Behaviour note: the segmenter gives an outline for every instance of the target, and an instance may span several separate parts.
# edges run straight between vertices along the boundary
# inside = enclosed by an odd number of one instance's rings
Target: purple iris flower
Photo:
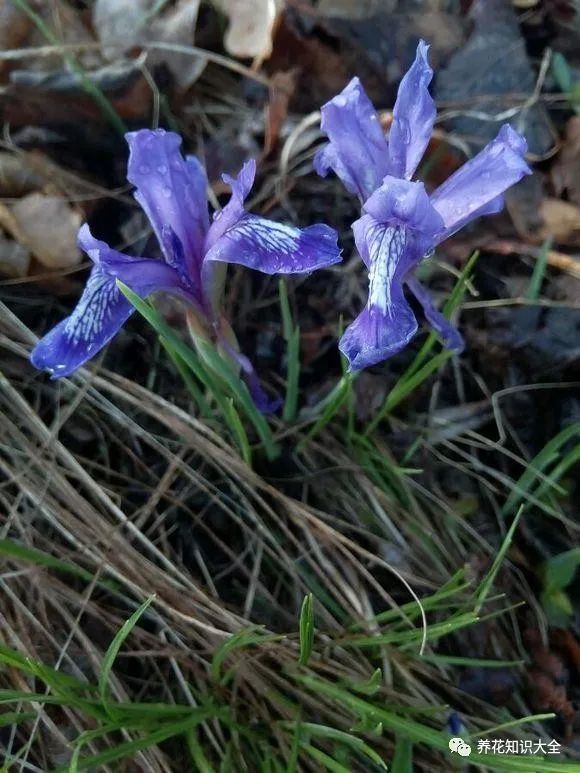
[[[238,352],[229,327],[219,312],[226,263],[236,263],[270,274],[302,273],[331,265],[340,260],[336,231],[325,225],[317,224],[302,230],[250,214],[243,206],[253,184],[256,170],[255,160],[246,162],[236,179],[224,174],[223,179],[231,188],[231,199],[210,223],[207,201],[207,179],[204,169],[194,156],[183,157],[180,150],[181,139],[177,134],[160,130],[142,130],[125,135],[130,149],[127,178],[136,188],[135,197],[147,215],[161,247],[163,259],[128,257],[93,236],[85,223],[79,231],[78,243],[94,263],[85,289],[74,311],[39,341],[30,357],[36,368],[48,370],[54,378],[68,376],[91,358],[110,341],[133,312],[133,307],[117,287],[116,280],[120,279],[142,298],[160,290],[177,295],[189,305],[189,315],[195,317],[195,327],[202,330],[234,358],[256,393],[257,385],[251,363]]]
[[[460,351],[464,346],[461,335],[434,306],[427,292],[413,275],[413,270],[438,244],[478,216],[499,212],[504,206],[503,192],[531,171],[525,162],[526,141],[508,125],[503,126],[494,140],[458,170],[429,196],[422,182],[410,181],[430,140],[437,110],[428,90],[433,73],[427,59],[428,45],[420,40],[414,62],[402,80],[399,89],[388,139],[383,131],[377,114],[358,78],[354,78],[340,94],[323,106],[321,127],[331,141],[316,154],[314,164],[317,172],[324,177],[332,169],[350,192],[358,196],[362,205],[362,215],[352,226],[358,251],[368,270],[369,292],[365,309],[344,332],[339,347],[348,360],[350,370],[359,370],[382,361],[404,348],[417,331],[417,320],[404,294],[405,284],[422,307],[426,318],[448,348]]]

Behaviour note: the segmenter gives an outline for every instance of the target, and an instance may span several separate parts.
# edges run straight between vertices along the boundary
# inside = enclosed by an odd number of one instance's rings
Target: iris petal
[[[38,342],[31,354],[31,362],[36,368],[49,371],[53,378],[68,376],[90,359],[111,340],[133,312],[133,307],[117,288],[115,279],[106,274],[100,266],[94,266],[83,293],[73,313],[62,321]]]
[[[247,214],[220,237],[206,254],[206,263],[215,261],[239,264],[269,274],[303,273],[331,265],[340,261],[340,251],[337,245],[337,233],[327,225],[319,224],[302,229]]]
[[[116,278],[120,278],[143,298],[157,290],[181,292],[181,285],[178,273],[160,260],[130,258],[112,249],[92,236],[88,227],[84,224],[79,233],[79,246],[86,251],[93,261],[94,265],[78,304],[70,316],[63,320],[38,342],[31,355],[31,362],[35,367],[49,371],[54,378],[68,376],[99,352],[116,334],[133,312],[133,307],[117,287]]]
[[[393,120],[388,137],[389,157],[389,175],[409,180],[413,175],[427,147],[431,136],[436,115],[435,104],[428,90],[433,74],[427,58],[429,46],[421,40],[418,45],[415,60],[401,81],[393,113]]]
[[[346,330],[339,343],[339,348],[349,361],[349,370],[359,370],[382,361],[404,348],[417,331],[417,322],[403,292],[402,279],[417,258],[417,247],[414,235],[403,226],[383,225],[367,214],[353,225],[359,253],[364,254],[369,268],[369,295],[365,309]]]
[[[445,347],[460,353],[464,348],[464,339],[454,325],[448,320],[444,316],[441,312],[436,309],[427,291],[413,276],[406,281],[409,288],[422,307],[427,321],[440,337]]]
[[[215,213],[205,241],[205,252],[209,251],[223,235],[227,231],[246,215],[244,204],[254,182],[256,171],[256,163],[253,158],[245,162],[236,178],[224,174],[221,179],[231,187],[232,194],[229,201],[221,211]]]
[[[200,275],[204,241],[209,225],[209,218],[206,195],[207,181],[202,165],[193,157],[184,158],[180,152],[181,138],[177,134],[159,129],[154,131],[144,130],[128,133],[126,138],[130,148],[127,177],[136,188],[135,196],[147,215],[159,241],[168,264],[174,267],[193,284],[198,294],[201,290]]]
[[[500,130],[496,138],[474,157],[467,162],[432,193],[431,202],[444,221],[446,227],[437,240],[441,241],[456,232],[469,222],[482,215],[497,212],[503,201],[501,195],[524,176],[532,173],[524,159],[527,148],[526,140],[506,124]]]
[[[317,153],[314,160],[314,167],[319,175],[326,176],[331,169],[337,174],[347,189],[364,201],[375,189],[388,171],[388,147],[386,138],[377,114],[359,79],[354,77],[343,91],[322,107],[321,129],[327,134],[330,142]]]
[[[423,184],[419,182],[411,182],[386,175],[382,183],[364,204],[363,210],[379,222],[390,225],[401,225],[432,240],[439,234],[443,232],[445,226],[442,217],[433,206]]]

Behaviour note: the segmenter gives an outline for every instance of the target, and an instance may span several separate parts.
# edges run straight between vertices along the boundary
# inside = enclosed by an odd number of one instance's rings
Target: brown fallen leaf
[[[288,113],[289,102],[295,91],[298,74],[298,69],[293,69],[287,72],[276,72],[270,79],[269,101],[266,112],[264,148],[263,155],[267,157],[276,145],[283,125]]]
[[[5,51],[19,48],[26,40],[33,26],[32,21],[29,17],[10,0],[0,0],[0,51]],[[10,66],[9,62],[3,60],[0,64],[0,76]]]
[[[164,14],[156,18],[152,24],[148,40],[169,45],[193,45],[199,7],[199,0],[180,0]],[[171,72],[178,87],[181,91],[185,91],[200,77],[206,66],[207,62],[205,58],[166,49],[152,49],[149,60],[152,64],[163,63]]]
[[[44,184],[45,180],[33,171],[26,162],[26,154],[20,153],[0,152],[0,197],[16,198],[36,190]]]
[[[98,37],[103,46],[103,55],[110,61],[114,61],[131,52],[151,44],[157,44],[182,46],[193,45],[200,0],[181,0],[160,13],[155,13],[155,3],[151,0],[97,0],[93,7],[93,24]],[[151,47],[147,62],[153,66],[161,64],[165,65],[173,76],[179,88],[183,91],[193,84],[202,73],[206,65],[206,59],[165,48]]]
[[[572,245],[580,245],[580,206],[555,198],[545,198],[542,202],[539,212],[544,223],[538,231],[538,237],[542,241],[549,237],[553,237],[556,242]]]
[[[551,170],[552,181],[556,192],[559,196],[566,192],[569,201],[580,206],[580,116],[573,116],[567,123],[564,143],[561,151]]]
[[[99,41],[103,44],[102,51],[103,56],[109,61],[115,61],[133,48],[138,46],[143,39],[145,27],[147,23],[147,15],[153,4],[150,0],[96,0],[92,9],[92,22]]]
[[[272,51],[272,41],[274,26],[282,5],[282,0],[214,0],[215,6],[229,18],[229,25],[224,38],[224,46],[228,53],[235,57],[242,58],[251,58],[260,63],[269,57]]]
[[[526,240],[533,242],[542,241],[540,234],[543,224],[539,211],[543,200],[543,181],[538,172],[526,177],[506,192],[505,198],[507,210],[519,235]]]
[[[0,236],[0,275],[6,276],[12,278],[18,278],[25,277],[28,273],[31,258],[29,250],[25,247],[13,240]]]
[[[65,199],[46,195],[41,193],[31,193],[18,201],[10,209],[11,218],[6,218],[2,224],[20,244],[28,248],[43,266],[51,269],[66,268],[77,265],[81,259],[81,254],[76,241],[78,232],[82,219],[80,214],[71,208]]]

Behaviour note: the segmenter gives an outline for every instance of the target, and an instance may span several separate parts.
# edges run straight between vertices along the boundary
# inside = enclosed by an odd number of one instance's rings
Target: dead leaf
[[[199,7],[199,0],[182,0],[164,14],[154,20],[147,40],[177,45],[193,45]],[[206,66],[207,62],[205,58],[188,54],[162,49],[151,49],[150,60],[153,64],[162,63],[170,70],[179,89],[184,92],[199,78]]]
[[[514,95],[533,95],[537,77],[530,63],[516,14],[512,6],[504,0],[476,0],[469,14],[474,22],[474,29],[467,43],[452,56],[447,66],[438,73],[436,87],[436,98],[454,107],[460,113],[446,122],[448,127],[470,141],[479,148],[492,139],[505,121],[493,118],[514,107]],[[510,120],[512,126],[526,136],[531,154],[545,157],[554,147],[555,133],[545,106],[537,101],[514,113]],[[467,106],[484,115],[484,119],[468,114]]]
[[[543,188],[542,177],[537,173],[525,177],[518,183],[510,188],[505,194],[506,206],[518,234],[523,238],[533,242],[542,241],[540,234],[544,223],[539,212],[543,199]]]
[[[19,48],[26,40],[32,28],[32,20],[10,0],[0,0],[0,50],[5,51]],[[4,72],[9,67],[9,63],[5,61],[0,63],[0,74]]]
[[[235,57],[256,59],[259,63],[269,57],[272,51],[272,39],[275,22],[283,4],[282,0],[214,0],[215,4],[229,19],[229,25],[224,38],[224,45],[229,54]]]
[[[359,19],[365,19],[373,16],[381,11],[391,13],[395,11],[397,7],[397,0],[319,0],[317,7],[317,11],[320,15],[336,18]]]
[[[0,152],[0,196],[16,198],[31,192],[41,187],[45,181],[29,167],[26,162],[26,155],[22,154],[5,152]]]
[[[141,43],[144,38],[144,30],[147,23],[147,15],[153,5],[152,0],[96,0],[93,7],[92,19],[95,30],[99,40],[103,45],[102,50],[103,56],[109,61],[114,61]]]
[[[189,46],[193,45],[200,0],[181,0],[161,13],[150,17],[155,8],[154,0],[97,0],[93,8],[93,23],[99,39],[104,45],[103,54],[110,62],[150,43],[158,43],[166,45]],[[147,61],[152,65],[164,64],[170,71],[180,89],[185,90],[195,82],[206,66],[206,60],[200,57],[166,49],[152,47]]]
[[[555,198],[545,198],[540,207],[540,215],[543,221],[543,225],[538,234],[541,240],[551,237],[557,242],[573,245],[580,245],[580,206]]]
[[[269,100],[267,108],[265,127],[264,156],[268,155],[274,148],[278,140],[281,129],[287,116],[289,102],[295,91],[298,72],[297,68],[286,72],[278,72],[273,75],[270,80]]]
[[[37,12],[46,26],[61,44],[69,44],[79,47],[75,50],[74,57],[84,68],[89,70],[102,65],[103,59],[100,51],[94,48],[94,38],[92,33],[89,29],[80,10],[71,3],[63,0],[52,0],[48,2],[38,2],[34,4]],[[41,56],[35,59],[27,59],[27,68],[46,71],[62,67],[62,54],[56,46],[53,54]],[[47,40],[45,33],[35,25],[27,42],[29,47],[46,46]],[[81,47],[84,43],[88,44],[85,50]]]
[[[76,241],[78,231],[82,221],[81,215],[70,207],[65,199],[50,196],[40,193],[32,193],[24,197],[11,207],[10,213],[16,228],[7,223],[8,229],[18,242],[29,249],[43,266],[53,269],[73,267],[81,261],[81,254]]]
[[[566,193],[569,200],[580,207],[580,116],[574,116],[567,122],[564,144],[561,152],[552,167],[551,174],[555,190],[558,195]]]
[[[62,124],[64,114],[70,123],[74,123],[88,134],[101,131],[101,125],[104,119],[102,110],[87,90],[79,76],[65,69],[46,72],[39,72],[20,70],[11,72],[10,84],[0,95],[0,104],[5,120],[16,126]],[[145,79],[141,69],[132,62],[125,61],[86,73],[86,77],[91,81],[105,94],[120,117],[129,120],[142,120],[149,110],[152,98],[151,88]]]
[[[13,240],[0,236],[0,274],[12,278],[18,278],[25,277],[28,273],[30,262],[30,251],[20,244]]]

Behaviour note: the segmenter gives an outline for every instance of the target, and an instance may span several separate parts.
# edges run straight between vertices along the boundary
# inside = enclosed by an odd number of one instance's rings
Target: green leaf
[[[287,367],[286,394],[283,411],[283,421],[291,422],[295,419],[298,401],[298,385],[300,370],[300,330],[294,323],[290,307],[286,279],[282,276],[279,280],[279,295],[284,338],[286,342]]]
[[[93,580],[93,575],[84,569],[66,561],[57,558],[48,553],[32,548],[27,547],[8,539],[0,539],[0,554],[8,557],[30,562],[36,565],[68,573],[79,577],[87,581]]]
[[[580,547],[564,552],[552,557],[545,562],[544,569],[544,582],[546,591],[561,590],[565,588],[571,583],[580,564]]]
[[[101,668],[98,681],[99,693],[103,705],[109,714],[108,706],[108,701],[109,679],[113,665],[120,649],[123,644],[139,620],[155,598],[155,594],[153,594],[139,607],[123,625],[116,635],[106,651]]]
[[[214,682],[224,684],[228,676],[222,677],[222,668],[226,659],[231,653],[237,649],[266,643],[283,639],[284,637],[280,635],[263,633],[263,627],[255,626],[250,626],[239,631],[225,640],[215,652],[211,664],[211,677]]]
[[[413,773],[413,745],[411,741],[403,736],[398,736],[396,741],[395,752],[392,760],[390,769],[391,773]]]
[[[309,593],[305,597],[302,604],[300,615],[299,627],[300,643],[300,652],[299,661],[300,665],[307,665],[312,652],[314,641],[314,622],[313,599],[313,594]]]
[[[118,279],[117,286],[135,308],[167,343],[201,382],[206,384],[220,406],[222,414],[227,421],[231,415],[231,410],[225,401],[224,388],[238,402],[253,425],[264,446],[264,450],[271,461],[278,455],[278,449],[273,440],[270,428],[264,416],[257,408],[246,385],[238,376],[233,369],[217,351],[211,342],[200,338],[196,340],[197,353],[193,352],[174,332],[151,305],[142,299]],[[231,426],[232,433],[237,431]]]
[[[548,591],[541,592],[540,600],[548,621],[550,625],[558,627],[568,627],[574,612],[574,608],[569,597],[564,591],[555,589]]]
[[[533,488],[537,479],[543,475],[547,475],[547,480],[542,480],[542,491],[549,487],[559,491],[565,493],[557,484],[557,479],[546,473],[548,467],[558,460],[561,455],[561,449],[572,439],[580,436],[580,422],[576,422],[566,427],[547,443],[543,448],[526,467],[525,471],[514,484],[511,492],[502,508],[501,514],[505,516],[514,510]]]
[[[346,373],[340,380],[326,397],[321,402],[317,407],[314,412],[323,411],[313,426],[297,446],[297,450],[301,451],[307,443],[319,433],[331,420],[348,400],[355,375]]]
[[[350,685],[351,689],[361,694],[372,696],[380,689],[382,682],[382,668],[377,668],[366,682],[351,682]]]
[[[553,242],[553,237],[548,237],[543,243],[537,258],[527,291],[526,290],[525,297],[530,300],[538,300],[547,266],[547,262],[548,254],[551,249]]]
[[[481,583],[476,595],[477,600],[476,611],[478,613],[490,592],[498,572],[504,560],[513,538],[523,511],[521,506],[517,514],[516,514],[499,550],[496,555],[488,573]]]

